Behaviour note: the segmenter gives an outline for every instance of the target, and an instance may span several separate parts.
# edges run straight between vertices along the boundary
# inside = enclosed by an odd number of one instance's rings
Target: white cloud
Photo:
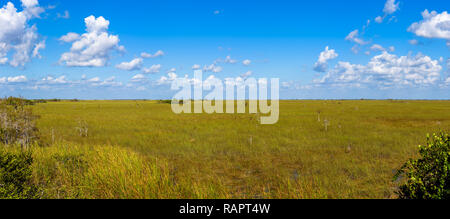
[[[68,43],[73,42],[79,39],[80,37],[80,35],[76,33],[70,32],[65,35],[59,38],[60,41],[66,42]]]
[[[247,72],[241,75],[240,77],[245,79],[251,76],[253,73],[252,71],[247,71]]]
[[[86,30],[87,32],[80,36],[80,38],[73,42],[70,52],[63,53],[60,59],[60,63],[73,67],[102,67],[106,65],[110,57],[110,53],[115,50],[118,51],[124,51],[124,47],[119,45],[119,37],[116,35],[110,35],[108,32],[110,22],[101,16],[97,18],[90,16],[85,19]]]
[[[142,69],[145,74],[152,74],[159,73],[162,66],[159,64],[155,65],[153,65],[149,68],[144,68]]]
[[[359,35],[359,30],[355,30],[348,34],[348,35],[345,39],[345,40],[357,43],[357,44],[364,45],[368,43],[369,42],[366,42],[362,39],[358,37]]]
[[[368,86],[377,86],[382,88],[400,86],[424,86],[436,84],[440,79],[440,73],[442,70],[438,60],[433,60],[429,57],[421,54],[414,56],[398,56],[384,52],[380,55],[373,57],[367,65],[352,64],[348,62],[340,62],[322,78],[314,82],[319,85],[336,86],[353,86],[357,87]]]
[[[169,84],[178,78],[177,74],[173,72],[169,72],[167,75],[167,78],[166,76],[162,76],[157,82],[158,86],[159,85]]]
[[[197,70],[201,68],[201,66],[197,64],[194,64],[192,67],[193,70]]]
[[[251,60],[247,59],[242,62],[243,64],[243,65],[247,66],[251,64]]]
[[[66,76],[61,76],[57,78],[55,78],[51,76],[46,76],[48,77],[43,78],[39,84],[48,84],[52,85],[59,84],[66,84],[71,83],[67,80]]]
[[[24,10],[23,11],[26,16],[30,18],[37,17],[35,18],[40,18],[40,14],[44,12],[45,11],[41,6],[40,8],[38,0],[21,0]]]
[[[354,45],[351,49],[351,50],[354,54],[358,54],[360,49],[358,46],[359,45]]]
[[[45,41],[46,40],[42,41],[36,44],[34,50],[33,48],[32,57],[34,58],[36,57],[41,58],[41,56],[39,52],[39,50],[44,49],[46,48],[46,44]]]
[[[13,3],[9,2],[0,9],[0,64],[5,64],[9,62],[10,65],[14,67],[23,67],[27,63],[31,61],[31,56],[35,57],[39,57],[38,50],[45,47],[45,41],[39,41],[39,37],[36,26],[28,24],[30,20],[39,16],[44,10],[43,8],[39,7],[39,4],[37,0],[22,0],[23,11],[18,11],[15,7]],[[13,57],[8,57],[9,54]]]
[[[206,72],[210,72],[219,73],[223,71],[223,68],[221,66],[217,66],[214,64],[210,64],[212,65],[206,66],[202,69]]]
[[[422,12],[423,20],[419,22],[413,23],[408,29],[409,32],[412,32],[418,36],[429,38],[434,38],[450,40],[450,14],[445,11],[439,14],[435,11],[430,12],[426,10]]]
[[[155,58],[160,57],[165,55],[165,54],[162,50],[158,50],[155,54],[151,54],[143,52],[142,54],[141,52],[141,57],[144,58]]]
[[[146,75],[140,74],[136,74],[138,75],[133,76],[131,80],[131,82],[136,83],[140,83],[145,81],[148,79],[144,76]]]
[[[373,44],[375,45],[372,45],[370,49],[373,51],[385,51],[385,48],[378,44]]]
[[[315,64],[314,66],[314,70],[318,72],[326,72],[328,68],[328,61],[331,60],[335,59],[339,56],[338,55],[333,48],[330,50],[328,46],[327,46],[324,51],[320,53],[318,60]]]
[[[414,45],[418,45],[419,43],[419,41],[415,39],[410,40],[409,41],[408,40],[409,44]]]
[[[238,61],[231,58],[231,56],[227,56],[225,60],[225,63],[234,64],[238,62]]]
[[[388,51],[393,52],[395,51],[395,47],[393,46],[388,47],[387,49],[382,46],[378,44],[374,44],[369,48],[373,51],[386,51],[390,50]]]
[[[142,68],[143,60],[142,58],[136,58],[129,62],[123,62],[117,65],[116,64],[116,68],[123,70],[129,71],[140,70]]]
[[[93,77],[95,78],[88,79],[87,82],[93,83],[100,82],[100,78],[98,77]]]
[[[390,15],[393,14],[400,9],[399,6],[400,3],[398,1],[396,4],[396,0],[387,0],[384,7],[383,11],[384,15],[383,16],[379,16],[375,18],[375,22],[380,23],[382,23],[385,18]],[[388,20],[390,21],[394,19],[396,17],[392,17]]]
[[[57,17],[60,18],[65,19],[69,19],[70,17],[69,11],[65,10],[64,13],[64,14],[57,13]]]
[[[375,18],[375,22],[380,23],[382,23],[384,19],[383,17],[379,16]]]
[[[123,86],[123,83],[121,82],[116,82],[116,78],[117,77],[113,76],[109,78],[108,78],[103,81],[101,81],[99,77],[96,77],[86,81],[89,83],[87,84],[94,87],[118,87]]]
[[[27,77],[23,75],[19,76],[9,77],[4,77],[0,78],[0,83],[4,84],[9,83],[23,83],[28,81]]]
[[[447,74],[449,74],[450,74],[450,58],[448,58],[446,64],[447,62]],[[449,76],[450,76],[450,75],[449,75]]]
[[[399,11],[399,4],[401,3],[397,2],[399,3],[394,2],[397,0],[387,0],[387,2],[385,4],[383,11],[385,14],[389,15],[395,13],[398,9]]]

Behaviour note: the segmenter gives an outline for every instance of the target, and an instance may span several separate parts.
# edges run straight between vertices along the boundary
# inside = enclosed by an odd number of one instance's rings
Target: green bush
[[[33,185],[32,180],[32,166],[33,160],[31,152],[25,152],[13,153],[0,151],[0,199],[34,199],[38,198],[38,191],[37,187]]]
[[[449,160],[450,156],[450,135],[443,133],[433,135],[433,138],[428,137],[427,146],[419,146],[420,159],[411,159],[398,171],[394,179],[397,180],[401,177],[406,177],[406,183],[400,186],[398,193],[400,199],[450,199],[450,164]]]

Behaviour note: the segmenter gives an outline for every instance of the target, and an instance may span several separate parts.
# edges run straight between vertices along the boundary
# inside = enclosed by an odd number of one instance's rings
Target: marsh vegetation
[[[38,194],[40,198],[394,198],[401,182],[392,180],[396,172],[407,160],[418,156],[418,145],[425,145],[427,133],[450,132],[450,101],[399,101],[391,100],[381,101],[359,100],[351,101],[326,100],[322,101],[282,101],[280,107],[280,121],[274,125],[261,125],[258,121],[258,116],[253,114],[173,114],[169,104],[162,104],[158,101],[51,101],[23,106],[40,117],[32,120],[39,131],[39,138],[27,141],[28,148],[9,146],[0,147],[3,153],[20,153],[24,150],[31,151],[32,159],[30,177],[27,182],[39,189]],[[20,146],[24,141],[19,139],[15,144]],[[9,139],[5,145],[11,145]]]

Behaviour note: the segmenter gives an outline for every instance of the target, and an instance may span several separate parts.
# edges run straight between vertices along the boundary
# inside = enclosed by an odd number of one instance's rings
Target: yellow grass
[[[242,114],[189,114],[179,115],[173,114],[169,104],[160,104],[156,101],[84,101],[40,104],[33,107],[35,113],[41,116],[38,126],[48,146],[34,148],[35,164],[35,179],[45,190],[45,195],[50,198],[392,198],[396,185],[392,180],[395,170],[408,159],[416,155],[418,145],[425,143],[427,133],[450,130],[450,101],[281,101],[280,120],[276,125],[259,125],[258,115]],[[87,136],[80,135],[80,127],[87,131]],[[330,124],[325,130],[325,119]]]

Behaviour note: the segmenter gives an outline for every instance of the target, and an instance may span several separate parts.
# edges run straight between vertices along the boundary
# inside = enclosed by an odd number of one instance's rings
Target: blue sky
[[[401,0],[287,1],[149,1],[135,0],[122,1],[92,0],[88,1],[36,0],[0,0],[0,23],[0,96],[16,95],[31,98],[129,99],[160,99],[171,98],[175,92],[170,90],[170,81],[179,77],[192,77],[194,65],[207,71],[204,75],[224,79],[253,77],[258,78],[279,78],[282,83],[281,98],[286,99],[336,99],[357,98],[450,99],[449,57],[450,47],[450,27],[449,2],[444,0],[412,1]],[[77,51],[75,45],[81,46]]]

